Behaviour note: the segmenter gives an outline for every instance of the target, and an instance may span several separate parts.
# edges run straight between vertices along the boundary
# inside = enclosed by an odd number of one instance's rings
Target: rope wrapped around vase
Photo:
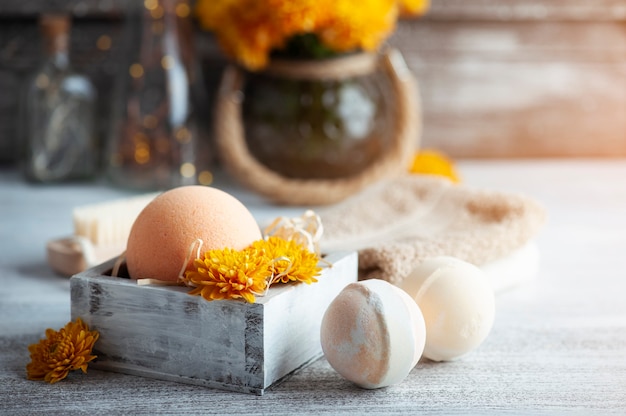
[[[348,177],[333,179],[306,179],[285,177],[264,166],[251,155],[246,143],[241,110],[244,75],[242,70],[232,65],[225,69],[216,103],[215,116],[216,143],[220,158],[225,167],[239,182],[276,203],[290,205],[323,205],[335,203],[361,190],[373,182],[405,172],[417,146],[421,130],[420,107],[416,82],[399,51],[392,49],[380,56],[364,54],[337,60],[301,63],[274,63],[267,69],[273,73],[299,79],[337,79],[369,73],[380,67],[389,74],[394,94],[396,117],[391,148],[376,161],[359,173]]]

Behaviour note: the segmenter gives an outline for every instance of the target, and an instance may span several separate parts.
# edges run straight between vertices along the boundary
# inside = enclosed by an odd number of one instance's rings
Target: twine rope
[[[314,60],[301,60],[297,61],[277,59],[272,60],[264,72],[271,75],[302,80],[335,80],[370,74],[375,71],[378,65],[378,57],[370,53],[364,53],[352,55],[338,59]]]
[[[288,205],[323,205],[335,203],[361,190],[371,183],[384,178],[395,176],[406,171],[417,144],[421,130],[420,107],[416,82],[399,51],[393,49],[388,51],[379,58],[371,55],[353,60],[358,56],[354,56],[331,62],[322,61],[316,64],[291,66],[280,63],[270,69],[271,72],[301,78],[310,78],[324,79],[351,76],[361,73],[349,71],[371,71],[380,66],[389,75],[396,104],[395,108],[397,119],[394,127],[392,145],[388,152],[362,172],[349,177],[336,179],[296,179],[283,176],[263,165],[252,156],[246,144],[241,109],[244,74],[240,69],[234,66],[227,67],[224,73],[216,103],[215,121],[216,144],[221,159],[226,169],[242,184],[277,203]]]
[[[311,210],[307,210],[300,217],[290,218],[281,216],[276,218],[273,222],[264,229],[263,233],[266,239],[272,236],[280,237],[288,241],[292,240],[301,245],[310,251],[321,257],[320,250],[320,246],[319,242],[323,233],[323,226],[320,216]]]

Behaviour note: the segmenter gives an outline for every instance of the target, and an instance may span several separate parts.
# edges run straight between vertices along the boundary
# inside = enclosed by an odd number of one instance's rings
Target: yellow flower
[[[267,57],[271,49],[279,44],[282,35],[274,21],[272,11],[264,1],[246,0],[223,0],[217,1],[210,0],[197,2],[196,12],[200,24],[205,28],[216,32],[219,43],[227,54],[235,57],[246,66],[252,68],[258,68],[266,65]]]
[[[453,162],[441,153],[433,150],[422,150],[415,155],[412,165],[409,169],[410,173],[419,174],[426,174],[437,175],[446,177],[455,183],[460,182],[460,178],[456,171]]]
[[[186,272],[183,280],[186,285],[194,288],[188,294],[193,295],[200,295],[207,300],[237,299],[241,298],[250,303],[254,303],[257,295],[263,295],[270,285],[280,282],[285,283],[293,281],[303,282],[309,284],[317,281],[314,276],[319,275],[321,268],[317,266],[319,260],[318,256],[294,241],[288,241],[279,237],[270,237],[266,240],[259,240],[243,250],[239,251],[228,248],[208,251],[200,258],[194,261],[194,269]]]
[[[46,338],[40,340],[38,344],[33,344],[29,346],[31,362],[27,366],[27,375],[29,380],[43,380],[52,384],[64,379],[70,371],[80,369],[86,374],[88,363],[95,359],[96,355],[91,355],[92,349],[99,336],[98,331],[89,331],[88,327],[79,317],[76,322],[70,322],[63,328],[58,331],[51,329],[46,329]]]
[[[272,236],[265,240],[260,240],[253,243],[251,247],[253,249],[265,253],[266,258],[271,259],[270,268],[272,276],[272,283],[280,282],[285,283],[292,281],[302,282],[309,284],[318,281],[314,278],[320,274],[321,269],[318,265],[319,259],[316,254],[308,250],[301,245],[294,241]]]
[[[250,303],[254,303],[257,295],[264,293],[267,286],[267,278],[269,274],[269,259],[265,258],[262,253],[251,250],[239,251],[228,248],[221,250],[211,250],[205,253],[203,257],[194,261],[195,270],[187,271],[184,280],[187,285],[195,288],[188,293],[194,295],[200,295],[207,300],[235,299],[242,298]]]
[[[318,34],[323,43],[335,51],[341,52],[359,49],[373,52],[389,36],[394,29],[398,11],[396,0],[380,0],[342,1],[333,1],[328,7],[330,11],[326,21],[321,25]]]

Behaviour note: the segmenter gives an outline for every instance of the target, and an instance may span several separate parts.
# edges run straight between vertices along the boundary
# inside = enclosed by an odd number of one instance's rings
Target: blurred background
[[[419,82],[424,124],[422,146],[436,148],[455,158],[604,157],[626,157],[626,0],[433,0],[430,10],[423,18],[402,20],[389,42],[400,49]],[[89,77],[97,89],[97,131],[101,143],[105,139],[110,119],[112,92],[120,58],[126,0],[1,0],[0,5],[0,165],[11,166],[17,163],[18,136],[17,131],[20,88],[41,60],[42,42],[37,19],[42,12],[63,10],[71,15],[70,59],[74,68]],[[200,62],[208,95],[205,109],[207,121],[221,72],[226,62],[212,35],[205,31],[195,30],[196,52]]]

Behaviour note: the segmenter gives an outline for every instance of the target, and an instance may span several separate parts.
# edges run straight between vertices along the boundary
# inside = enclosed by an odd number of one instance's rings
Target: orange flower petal
[[[63,328],[58,331],[50,329],[45,330],[46,338],[40,340],[38,344],[33,344],[28,347],[30,353],[31,361],[26,367],[28,380],[43,380],[51,383],[55,383],[65,378],[70,371],[80,369],[86,373],[87,363],[96,358],[91,352],[93,346],[100,334],[96,331],[90,331],[79,317],[76,322],[70,322]]]

